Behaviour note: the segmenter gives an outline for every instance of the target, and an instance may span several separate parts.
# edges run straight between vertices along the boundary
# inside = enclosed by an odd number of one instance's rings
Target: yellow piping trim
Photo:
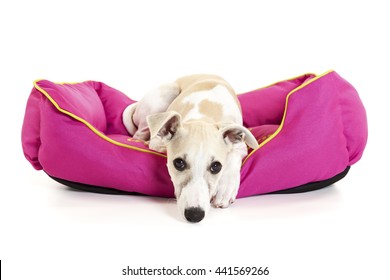
[[[73,118],[87,126],[90,129],[97,135],[103,139],[115,145],[131,149],[138,151],[152,154],[157,155],[163,157],[168,157],[164,154],[163,154],[149,150],[144,149],[121,143],[114,140],[108,137],[97,129],[87,121],[76,115],[60,107],[56,101],[44,90],[40,87],[37,83],[43,79],[38,79],[33,82],[35,88],[47,97],[49,101],[53,104],[58,111]],[[59,84],[76,84],[77,82],[75,83],[56,83]]]
[[[270,84],[266,86],[260,87],[253,90],[250,90],[250,91],[237,94],[237,95],[244,94],[250,92],[256,91],[258,90],[267,88],[275,85],[279,83],[288,81],[295,80],[295,79],[303,77],[305,75],[311,75],[318,76],[314,73],[306,73],[304,74],[287,79],[281,80]],[[334,70],[330,70],[327,72],[332,71]]]
[[[304,87],[305,87],[315,81],[329,74],[330,73],[334,72],[334,70],[330,70],[320,75],[316,75],[315,77],[308,81],[301,84],[301,85],[289,92],[286,98],[284,112],[281,124],[280,125],[276,131],[268,138],[263,142],[246,157],[243,162],[242,165],[244,165],[251,156],[262,147],[268,143],[278,135],[282,129],[284,125],[287,110],[288,106],[288,102],[291,95]],[[276,84],[280,82],[278,82],[276,83],[269,85],[271,86]],[[301,75],[302,76],[297,76],[296,78],[303,76]],[[292,79],[288,79],[290,80],[294,79],[293,77]]]
[[[118,142],[106,136],[85,120],[81,118],[66,110],[62,109],[50,95],[37,84],[37,83],[43,79],[39,79],[34,81],[34,87],[48,98],[48,99],[60,112],[69,116],[79,121],[84,124],[96,134],[103,139],[115,145],[135,150],[160,156],[166,158],[167,156],[163,154],[149,150],[147,150]],[[280,125],[276,131],[263,142],[246,157],[242,165],[244,165],[247,161],[254,153],[273,139],[279,134],[283,127],[285,121],[289,98],[292,94],[322,77],[327,75],[335,70],[330,70],[320,75],[317,75],[312,79],[307,82],[302,83],[301,85],[289,92],[286,98],[285,107],[283,116],[282,121]],[[271,84],[267,86],[259,88],[255,90],[266,88],[284,81],[292,80],[301,77],[302,75],[285,80],[282,80]],[[71,83],[66,82],[56,83],[57,84],[77,84],[77,82]],[[308,74],[313,74],[312,72]]]

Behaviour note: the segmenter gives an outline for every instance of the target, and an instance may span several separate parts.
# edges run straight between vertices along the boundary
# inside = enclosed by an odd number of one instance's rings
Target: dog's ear
[[[180,114],[174,111],[170,111],[147,116],[147,122],[149,127],[150,133],[150,138],[152,139],[156,137],[160,138],[165,143],[172,139],[175,134],[177,130],[181,125],[181,118]]]
[[[255,150],[258,146],[257,140],[249,130],[243,126],[242,125],[232,124],[233,125],[228,125],[224,126],[219,130],[222,134],[223,139],[228,143],[236,144],[237,143],[244,142],[250,147]]]

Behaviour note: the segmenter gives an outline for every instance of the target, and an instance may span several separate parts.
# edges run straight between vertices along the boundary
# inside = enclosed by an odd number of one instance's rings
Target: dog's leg
[[[228,154],[226,162],[229,164],[223,169],[223,173],[217,186],[215,194],[212,196],[211,203],[213,207],[220,208],[226,208],[235,201],[239,189],[240,183],[240,173],[242,162],[242,158],[247,155],[247,149],[245,143],[240,143]]]
[[[122,116],[124,124],[130,134],[136,139],[147,141],[150,137],[150,132],[147,124],[146,117],[150,115],[158,113],[165,112],[174,99],[177,97],[180,92],[179,86],[175,83],[168,83],[170,84],[165,84],[146,93],[142,99],[138,102],[127,107],[123,113],[123,116]]]

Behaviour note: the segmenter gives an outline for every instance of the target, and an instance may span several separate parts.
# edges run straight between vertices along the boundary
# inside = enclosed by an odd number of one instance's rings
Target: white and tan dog
[[[173,83],[164,85],[146,94],[141,101],[127,107],[123,113],[123,121],[128,131],[134,138],[149,141],[150,148],[160,152],[167,152],[167,165],[174,187],[179,210],[189,222],[198,222],[202,220],[210,207],[210,202],[214,207],[223,208],[228,207],[235,199],[240,185],[240,171],[242,159],[247,155],[247,145],[254,149],[259,145],[249,130],[242,126],[243,121],[239,102],[231,86],[220,77],[213,75],[205,75],[201,74],[182,77]]]

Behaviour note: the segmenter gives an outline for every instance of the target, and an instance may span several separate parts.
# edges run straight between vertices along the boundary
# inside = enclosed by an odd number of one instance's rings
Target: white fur
[[[181,191],[181,193],[177,200],[180,213],[184,214],[184,210],[191,207],[200,207],[207,213],[210,207],[210,194],[208,190],[207,183],[204,177],[204,170],[208,167],[206,166],[207,158],[205,157],[205,153],[201,152],[191,156],[195,159],[193,164],[193,169],[191,167],[192,179]],[[195,165],[194,163],[199,163]]]
[[[227,162],[229,162],[224,171],[216,189],[216,193],[212,195],[211,203],[214,207],[221,208],[225,208],[234,202],[237,195],[240,183],[240,173],[242,160],[247,154],[247,149],[245,143],[234,144],[237,146],[227,155]]]

